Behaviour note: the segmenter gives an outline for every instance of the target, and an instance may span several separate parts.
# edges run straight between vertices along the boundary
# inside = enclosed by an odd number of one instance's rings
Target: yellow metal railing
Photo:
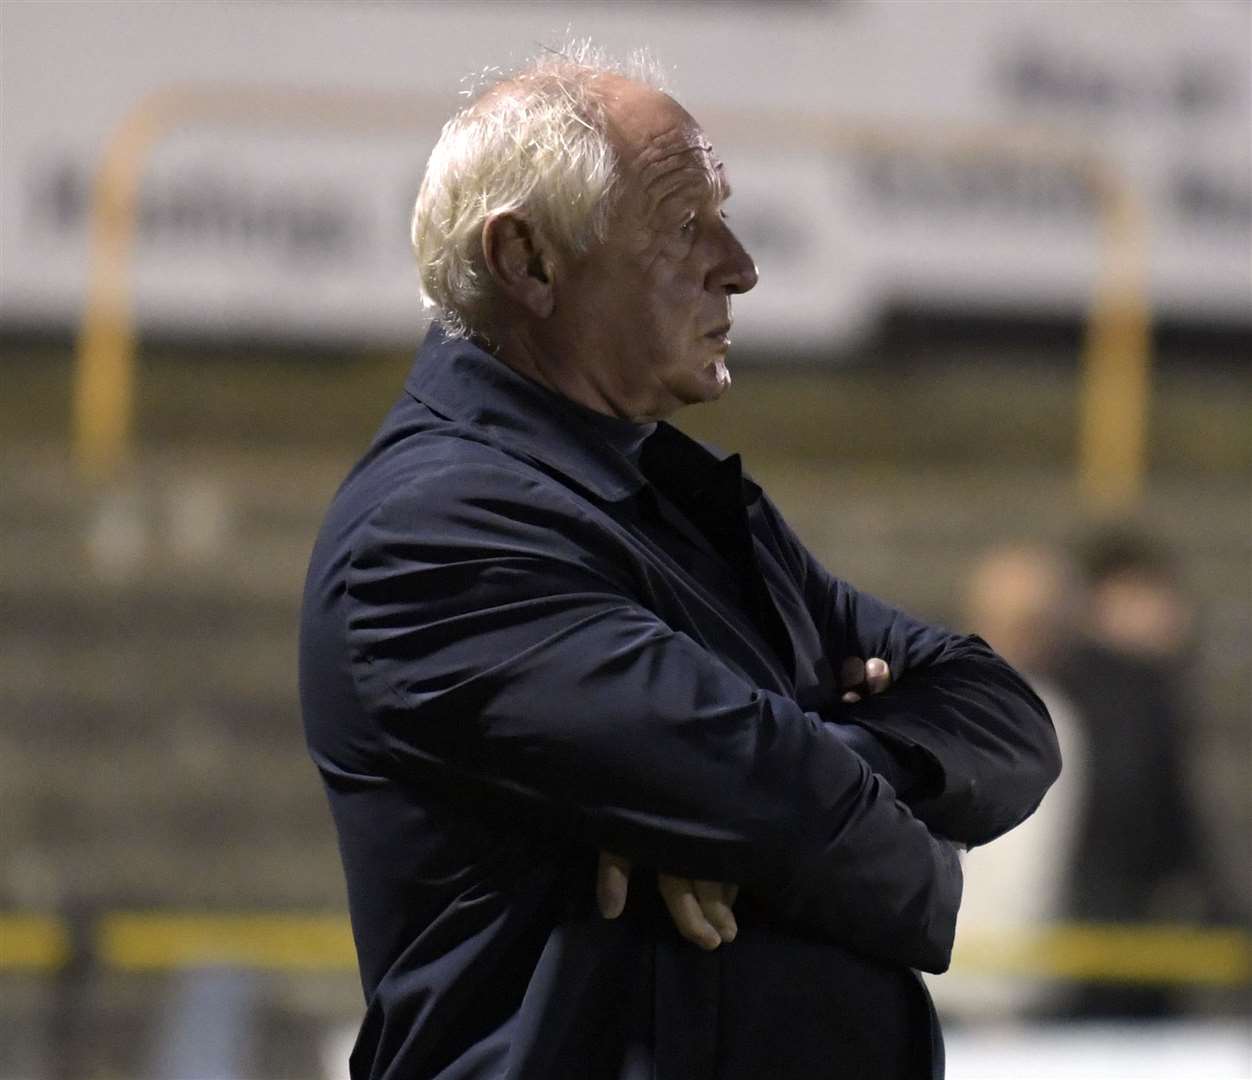
[[[0,971],[55,971],[66,965],[72,956],[72,940],[67,923],[53,916],[22,913],[0,914]]]
[[[962,973],[1007,975],[1104,982],[1167,984],[1197,984],[1235,987],[1248,985],[1252,973],[1252,935],[1238,929],[1144,924],[1060,924],[1013,933],[958,935],[952,970]]]
[[[139,971],[219,965],[286,971],[355,971],[355,953],[349,924],[340,916],[266,913],[211,915],[117,912],[104,915],[98,924],[95,939],[97,954],[106,967]]]
[[[993,934],[967,934],[959,936],[951,970],[964,974],[1148,984],[1183,984],[1246,988],[1252,980],[1252,935],[1242,929],[1145,924],[1056,924]],[[352,973],[357,969],[349,922],[340,915],[265,912],[212,914],[165,912],[107,911],[100,914],[81,938],[101,965],[118,971],[157,972],[209,966],[224,966],[280,972]],[[68,922],[53,916],[0,912],[0,972],[55,972],[71,961],[73,936]]]
[[[1085,147],[1028,130],[993,128],[958,131],[899,127],[837,118],[739,113],[709,119],[749,138],[768,138],[772,147],[791,140],[814,149],[896,149],[978,159],[1013,158],[1072,165],[1086,177],[1099,198],[1102,264],[1085,337],[1077,455],[1079,490],[1091,510],[1128,510],[1139,497],[1143,484],[1150,385],[1150,343],[1146,272],[1145,215],[1133,191],[1116,171]],[[78,346],[74,396],[74,449],[80,470],[90,481],[105,481],[119,472],[131,453],[135,388],[135,329],[130,275],[139,184],[154,146],[167,134],[187,125],[225,124],[240,127],[337,129],[363,133],[413,128],[437,115],[436,103],[407,94],[247,87],[175,87],[154,92],[140,101],[110,138],[93,188],[87,302]]]
[[[342,129],[365,133],[414,127],[417,116],[430,115],[432,105],[410,95],[342,91],[196,87],[171,87],[148,94],[130,111],[108,142],[92,189],[87,299],[77,350],[73,416],[74,453],[80,470],[87,479],[98,482],[112,478],[130,457],[135,395],[135,333],[131,273],[140,182],[152,151],[162,138],[183,126],[220,123],[251,127]]]

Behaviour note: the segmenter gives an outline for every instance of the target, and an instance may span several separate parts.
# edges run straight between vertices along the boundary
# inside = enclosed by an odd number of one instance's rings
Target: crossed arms
[[[783,695],[758,688],[686,634],[674,630],[637,600],[638,585],[606,542],[605,526],[549,481],[492,465],[459,465],[432,472],[398,492],[370,519],[349,570],[350,636],[358,691],[380,716],[388,751],[400,763],[417,758],[497,788],[519,802],[541,803],[581,841],[684,878],[742,884],[783,919],[882,959],[936,971],[947,967],[960,891],[960,871],[953,842],[982,843],[1027,816],[1057,772],[1056,748],[1046,713],[1017,677],[979,641],[943,635],[831,579],[788,533],[784,547],[835,666],[846,657],[882,657],[899,680],[889,692],[846,705],[843,717],[817,717]],[[909,806],[841,737],[836,720],[855,720],[891,744],[931,760],[938,782]]]

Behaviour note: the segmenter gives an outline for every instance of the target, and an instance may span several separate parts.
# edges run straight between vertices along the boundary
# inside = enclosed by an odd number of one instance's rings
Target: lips
[[[728,350],[731,345],[731,339],[729,333],[732,324],[728,322],[719,325],[707,332],[704,336],[705,339],[711,341],[720,350]]]

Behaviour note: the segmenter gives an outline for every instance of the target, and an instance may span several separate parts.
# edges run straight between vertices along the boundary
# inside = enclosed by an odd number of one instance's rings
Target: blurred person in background
[[[947,966],[961,886],[957,846],[988,842],[1029,816],[1060,767],[1047,710],[1020,677],[981,641],[926,625],[834,578],[816,562],[735,457],[713,453],[663,421],[682,405],[715,399],[727,388],[731,298],[756,284],[756,268],[726,221],[727,177],[699,125],[641,69],[623,71],[582,50],[550,57],[489,89],[448,122],[427,166],[412,229],[426,296],[439,312],[398,403],[332,503],[310,563],[301,634],[301,693],[307,735],[336,819],[367,1009],[351,1061],[353,1077],[636,1078],[654,1080],[905,1080],[942,1075],[942,1044],[917,969]]]
[[[1041,544],[1011,543],[992,547],[979,555],[968,573],[963,591],[964,625],[981,636],[1024,676],[1049,709],[1066,768],[1038,809],[1027,821],[994,844],[970,852],[964,863],[965,883],[959,922],[960,939],[968,943],[1010,942],[1065,918],[1064,882],[1073,856],[1078,821],[1082,820],[1087,758],[1084,741],[1070,700],[1052,677],[1072,630],[1076,588],[1072,566],[1061,551]],[[1051,1016],[1069,1000],[1066,988],[1058,983],[1018,976],[951,973],[928,981],[942,1015],[970,1022],[1025,1020]]]
[[[1194,618],[1193,603],[1185,593],[1176,559],[1163,544],[1131,526],[1107,526],[1096,531],[1078,545],[1075,556],[1081,580],[1077,631],[1056,660],[1055,678],[1078,711],[1088,764],[1073,858],[1067,878],[1066,912],[1074,920],[1096,922],[1194,921],[1222,917],[1224,904],[1188,775],[1189,737],[1197,698],[1187,687]],[[1092,984],[1082,987],[1073,1004],[1074,1015],[1092,1018],[1163,1018],[1179,1011],[1179,993],[1167,988]]]

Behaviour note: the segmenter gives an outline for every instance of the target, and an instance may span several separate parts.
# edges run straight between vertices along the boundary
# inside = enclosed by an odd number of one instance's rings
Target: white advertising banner
[[[738,341],[783,349],[845,345],[892,305],[987,313],[1079,314],[1090,302],[1103,244],[1100,203],[1075,154],[1098,160],[1144,205],[1147,228],[1146,268],[1154,311],[1172,318],[1252,324],[1252,104],[1252,5],[1221,0],[1136,5],[1095,1],[985,4],[945,2],[539,4],[535,3],[10,3],[0,4],[0,327],[77,326],[85,297],[91,183],[111,136],[141,102],[172,86],[234,92],[238,105],[218,116],[175,118],[144,154],[131,273],[140,328],[288,340],[395,344],[413,341],[423,321],[407,239],[409,209],[440,124],[458,105],[466,73],[510,65],[572,31],[620,51],[648,44],[673,71],[676,92],[711,133],[736,189],[729,212],[762,269],[759,288],[739,303]],[[354,123],[332,123],[337,107],[328,103],[323,124],[275,127],[251,89],[343,94],[357,103]],[[1009,151],[1010,143],[1036,148],[1028,157]]]

